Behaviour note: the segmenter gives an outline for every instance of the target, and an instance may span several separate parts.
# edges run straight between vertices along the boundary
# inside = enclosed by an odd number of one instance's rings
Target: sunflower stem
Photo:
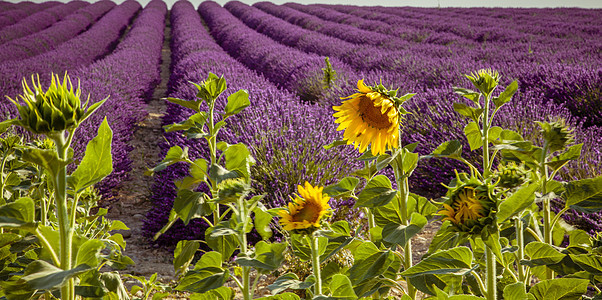
[[[210,167],[217,163],[216,132],[215,134],[214,124],[215,120],[214,119],[215,99],[212,99],[209,103],[209,123],[210,135],[208,139],[208,144],[210,152]],[[220,219],[220,203],[216,203],[216,208],[213,212],[213,220],[214,218],[213,226],[215,226],[219,223]],[[217,194],[217,182],[212,182],[211,181],[212,185],[210,189],[211,197],[215,197]]]
[[[322,283],[320,265],[320,256],[319,252],[318,237],[311,233],[310,240],[310,244],[312,260],[313,272],[316,281],[314,285],[314,297],[322,294]]]
[[[491,248],[486,245],[485,248],[486,261],[487,283],[487,300],[497,300],[496,272],[496,258]]]
[[[490,175],[490,166],[491,166],[489,158],[489,144],[488,140],[489,140],[488,136],[490,123],[489,116],[490,102],[491,98],[490,95],[486,95],[485,99],[483,115],[482,128],[482,132],[483,154],[483,174],[484,178],[488,178]]]
[[[549,245],[553,245],[552,232],[553,228],[551,214],[551,205],[549,197],[547,197],[547,184],[549,179],[548,174],[547,157],[549,149],[549,145],[547,141],[545,141],[542,153],[540,160],[540,171],[542,178],[541,193],[544,197],[543,202],[543,212],[544,234],[544,242]],[[550,268],[546,268],[546,279],[553,279],[555,273]]]
[[[247,228],[247,224],[249,221],[249,212],[247,211],[243,197],[239,197],[238,202],[239,210],[238,208],[239,216],[238,214],[239,221],[243,224],[242,229],[238,232],[240,233],[241,249],[241,254],[247,257],[248,253],[247,242],[247,238],[245,228]],[[242,268],[243,286],[242,291],[244,300],[249,300],[253,298],[253,291],[251,291],[250,267],[244,266]]]
[[[72,266],[72,249],[73,229],[68,211],[67,196],[67,187],[66,166],[62,163],[55,178],[53,178],[58,221],[59,221],[60,255],[60,268],[64,270],[70,270]],[[61,161],[66,161],[68,156],[68,152],[71,136],[66,140],[64,135],[66,131],[62,131],[51,136],[55,143],[55,147],[58,157]],[[65,285],[61,287],[61,299],[68,300],[75,299],[74,279],[69,279]]]
[[[518,249],[517,253],[518,257],[517,267],[518,271],[518,278],[520,282],[526,283],[526,276],[524,268],[525,267],[520,264],[520,261],[524,260],[524,232],[522,219],[517,217],[514,221],[515,221],[515,228],[517,237]]]
[[[370,209],[366,207],[365,210],[368,221],[368,236],[369,240],[374,242],[372,234],[372,228],[376,227],[375,226],[375,221],[374,216]]]
[[[399,206],[400,208],[402,225],[409,226],[409,221],[407,203],[409,196],[409,180],[408,176],[404,171],[401,166],[403,166],[403,162],[401,161],[394,170],[397,186],[399,193]],[[412,267],[413,261],[411,237],[406,243],[404,247],[404,267],[406,270]],[[416,289],[406,278],[407,290],[409,296],[413,299],[415,299],[417,291]],[[401,137],[402,131],[400,125],[399,129],[398,140],[398,145],[399,149],[403,149]]]

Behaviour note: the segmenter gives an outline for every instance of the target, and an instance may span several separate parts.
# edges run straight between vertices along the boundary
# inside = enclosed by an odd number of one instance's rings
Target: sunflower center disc
[[[387,114],[391,108],[386,111],[385,114],[381,113],[381,108],[375,106],[373,101],[369,98],[365,96],[360,97],[359,109],[359,113],[362,120],[372,127],[379,129],[387,129],[391,127],[391,122]]]
[[[310,203],[306,202],[303,207],[303,208],[298,211],[292,218],[294,222],[301,222],[305,220],[311,223],[315,222],[319,217],[320,209],[315,203]]]

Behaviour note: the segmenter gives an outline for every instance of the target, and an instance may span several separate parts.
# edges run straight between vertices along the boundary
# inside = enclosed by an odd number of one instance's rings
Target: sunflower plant
[[[409,113],[402,105],[416,94],[409,93],[398,97],[398,90],[387,89],[381,83],[370,87],[361,80],[357,84],[358,92],[342,99],[341,105],[333,107],[338,130],[344,130],[344,140],[334,142],[325,148],[341,145],[353,145],[362,155],[358,158],[364,162],[364,168],[354,173],[355,177],[347,177],[325,189],[326,193],[332,197],[349,197],[355,199],[356,207],[364,209],[367,219],[367,234],[369,241],[362,241],[365,245],[353,248],[352,252],[357,256],[358,266],[354,265],[349,272],[354,291],[358,296],[385,295],[392,288],[397,289],[413,300],[416,296],[415,283],[407,281],[404,287],[398,282],[405,280],[401,272],[413,266],[412,249],[412,239],[427,223],[437,208],[425,198],[410,192],[408,180],[418,164],[419,156],[415,151],[417,143],[403,145],[400,138],[404,116]],[[385,261],[381,268],[366,269],[364,250]],[[396,186],[395,190],[389,178],[378,173],[389,168],[393,170]],[[364,187],[358,190],[360,183]]]
[[[52,297],[51,293],[60,294],[61,299],[74,299],[78,297],[122,297],[124,289],[118,274],[113,272],[100,272],[101,266],[108,265],[118,268],[134,262],[120,254],[125,245],[121,234],[110,235],[109,231],[116,229],[128,229],[123,223],[107,221],[102,217],[107,211],[100,208],[96,215],[91,215],[90,210],[95,204],[92,187],[112,172],[111,142],[112,132],[106,119],[100,124],[97,135],[87,145],[83,158],[71,174],[67,176],[67,167],[73,163],[73,151],[70,147],[78,127],[104,103],[105,99],[90,105],[88,100],[82,104],[80,87],[75,88],[66,73],[62,80],[58,75],[51,75],[51,85],[45,90],[37,77],[32,77],[31,86],[23,79],[23,93],[16,99],[9,98],[18,108],[19,118],[8,120],[0,124],[0,129],[15,125],[35,135],[44,135],[46,140],[26,143],[7,134],[3,139],[2,186],[2,205],[0,209],[0,224],[3,253],[15,253],[2,259],[2,294],[8,298]],[[7,163],[19,171],[16,176],[6,171]],[[27,180],[21,175],[27,175],[31,180]],[[13,186],[19,181],[20,188]]]
[[[418,288],[425,293],[433,295],[454,294],[472,294],[489,299],[505,298],[510,299],[577,299],[587,292],[588,285],[599,293],[598,267],[594,267],[601,258],[585,232],[569,228],[560,220],[560,215],[571,208],[588,212],[599,211],[602,207],[602,177],[569,182],[556,181],[558,171],[568,163],[579,158],[581,145],[572,145],[570,130],[561,122],[538,122],[545,146],[540,147],[525,139],[517,132],[492,125],[494,117],[501,107],[510,101],[518,89],[518,83],[514,81],[495,97],[501,76],[492,69],[484,69],[465,76],[477,90],[454,88],[458,94],[470,100],[472,104],[454,103],[454,110],[470,120],[464,130],[471,151],[481,149],[483,161],[480,167],[462,158],[462,147],[459,141],[447,141],[422,159],[441,157],[463,161],[468,167],[470,173],[456,173],[456,178],[452,181],[437,213],[443,223],[433,240],[425,259],[402,273],[412,281],[427,282]],[[565,207],[555,216],[551,211],[551,202],[558,198],[565,199]],[[569,247],[558,248],[568,233]],[[530,286],[534,275],[542,282]],[[551,290],[563,291],[555,295],[549,294]],[[560,279],[554,275],[566,276]]]
[[[265,241],[271,237],[272,232],[269,226],[272,220],[272,216],[261,202],[263,195],[251,196],[251,184],[250,169],[256,162],[246,145],[240,143],[232,145],[216,139],[219,131],[227,125],[226,121],[250,105],[249,96],[247,90],[240,90],[228,96],[223,111],[216,110],[216,103],[227,87],[226,79],[211,73],[205,81],[194,84],[198,91],[195,100],[169,98],[165,100],[196,111],[188,119],[165,127],[166,132],[181,131],[188,139],[206,139],[209,149],[209,158],[190,159],[187,149],[176,145],[169,149],[163,161],[146,173],[150,175],[160,171],[173,164],[183,162],[189,165],[189,176],[177,181],[178,192],[171,211],[169,222],[154,238],[157,238],[178,220],[182,220],[186,226],[192,219],[200,218],[208,224],[203,242],[213,250],[205,253],[195,265],[191,265],[196,252],[200,249],[200,241],[180,241],[174,253],[174,269],[179,276],[179,283],[176,289],[192,292],[201,297],[233,297],[233,290],[223,286],[227,280],[232,279],[241,291],[245,300],[253,298],[255,287],[260,276],[255,276],[255,281],[251,283],[251,268],[261,274],[272,272],[280,266],[284,258],[283,251],[286,246],[282,243],[269,243]],[[250,247],[246,236],[254,227],[264,240]],[[209,194],[197,190],[201,183],[209,187]],[[229,261],[236,250],[239,251],[233,264]]]

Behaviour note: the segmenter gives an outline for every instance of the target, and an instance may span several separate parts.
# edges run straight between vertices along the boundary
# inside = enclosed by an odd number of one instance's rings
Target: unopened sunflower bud
[[[543,136],[546,141],[551,152],[559,151],[563,149],[568,145],[573,142],[573,134],[572,130],[564,122],[564,120],[558,120],[558,121],[546,123],[547,122],[537,122],[542,128],[541,132]]]
[[[469,75],[465,75],[473,84],[476,87],[485,95],[490,95],[495,89],[499,83],[500,77],[499,73],[497,71],[490,69],[481,69],[475,72],[474,72]]]
[[[219,202],[223,203],[235,201],[248,192],[250,186],[241,178],[235,178],[233,179],[227,179],[220,182],[218,186],[218,192]]]
[[[511,162],[506,164],[499,164],[498,168],[494,174],[494,179],[499,187],[510,189],[518,187],[529,181],[530,176],[530,172],[522,164],[518,166],[515,162]]]
[[[22,83],[24,92],[19,96],[26,105],[21,105],[15,100],[8,98],[17,106],[21,119],[15,121],[15,124],[21,126],[30,131],[37,134],[45,134],[53,132],[59,132],[77,127],[84,118],[85,112],[81,104],[79,87],[74,91],[70,78],[65,74],[62,84],[58,75],[53,75],[50,87],[45,92],[37,76],[37,82],[32,75],[32,84],[33,90],[29,87],[25,78]]]

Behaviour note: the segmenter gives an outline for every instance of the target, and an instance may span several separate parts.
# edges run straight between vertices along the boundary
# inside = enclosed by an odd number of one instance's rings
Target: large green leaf
[[[598,255],[589,254],[573,255],[569,255],[573,262],[574,262],[578,265],[584,270],[595,276],[602,276],[602,256]]]
[[[225,287],[220,287],[216,289],[210,290],[204,293],[194,293],[189,296],[189,300],[234,300],[235,293],[233,289],[229,287]]]
[[[597,176],[599,177],[569,182],[565,188],[565,193],[561,194],[565,202],[566,207],[570,207],[573,209],[588,213],[593,213],[602,210],[602,176]]]
[[[517,92],[518,88],[518,84],[516,80],[509,84],[503,92],[497,97],[493,97],[493,101],[495,106],[496,111],[497,110],[503,105],[511,101],[513,95]]]
[[[20,228],[24,229],[28,228],[32,229],[36,227],[36,224],[32,221],[34,221],[35,211],[35,206],[34,201],[30,198],[23,197],[25,198],[20,198],[14,202],[1,206],[0,207],[0,227],[7,227]]]
[[[24,272],[24,276],[19,279],[15,282],[7,282],[5,286],[4,286],[6,294],[23,294],[29,292],[33,292],[37,290],[47,291],[51,291],[59,288],[66,283],[69,279],[87,271],[91,268],[86,265],[80,265],[73,269],[69,270],[63,270],[47,262],[41,260],[37,260],[30,263],[26,268]]]
[[[50,173],[51,177],[55,178],[57,175],[61,167],[67,166],[68,162],[60,159],[54,150],[46,150],[30,147],[25,147],[21,149],[22,151],[21,158],[25,161],[33,163],[42,167]]]
[[[397,224],[401,224],[402,222],[400,212],[399,201],[391,201],[385,205],[378,207],[373,208],[372,210],[376,225],[381,226],[379,227],[384,227],[388,224],[392,223]]]
[[[531,294],[527,294],[525,284],[522,282],[515,282],[517,283],[510,284],[504,287],[503,292],[503,298],[506,299],[516,299],[535,300],[535,297]]]
[[[331,296],[329,297],[336,299],[348,299],[353,300],[358,298],[353,289],[350,279],[346,276],[342,274],[335,274],[332,278],[330,284],[330,288]]]
[[[371,242],[365,242],[357,247],[353,252],[354,258],[354,264],[349,271],[349,278],[354,284],[354,286],[362,282],[382,275],[388,268],[394,260],[394,254],[389,250],[380,250]]]
[[[329,186],[325,187],[323,192],[327,194],[331,197],[343,197],[351,195],[354,191],[359,182],[359,179],[354,177],[345,177],[337,183]]]
[[[422,215],[427,219],[431,219],[433,214],[439,209],[435,204],[425,197],[412,193],[410,193],[407,203],[407,209],[408,213],[416,212]]]
[[[233,115],[238,113],[250,105],[249,96],[248,92],[245,90],[240,90],[230,95],[227,99],[227,103],[225,109],[225,116]]]
[[[481,130],[475,122],[473,121],[474,122],[470,122],[464,127],[464,132],[468,140],[471,151],[473,151],[483,146],[483,138],[481,132]]]
[[[254,215],[254,221],[255,228],[262,238],[265,240],[269,239],[272,235],[272,231],[270,227],[270,223],[271,223],[273,219],[272,215],[268,213],[264,205],[259,202],[253,211]]]
[[[223,259],[221,253],[214,251],[210,251],[203,254],[203,255],[195,265],[194,269],[199,270],[205,267],[213,267],[218,268],[222,267],[222,263]]]
[[[258,298],[257,300],[300,300],[301,298],[297,295],[293,293],[287,292],[286,293],[275,295]]]
[[[366,207],[370,208],[377,207],[385,205],[391,201],[396,195],[397,191],[393,189],[389,178],[383,175],[377,175],[370,180],[366,185],[366,186],[359,195],[356,204],[357,207]]]
[[[545,280],[536,284],[529,290],[529,294],[533,295],[538,300],[572,300],[581,299],[581,296],[587,292],[588,280],[571,278],[556,278],[558,279]]]
[[[420,261],[419,263],[402,272],[400,275],[410,277],[418,276],[428,274],[446,274],[463,275],[471,271],[471,265],[473,256],[471,251],[466,247],[463,246],[437,252]]]
[[[263,272],[268,271],[272,271],[278,269],[281,265],[284,259],[284,253],[287,246],[285,243],[273,243],[269,244],[264,241],[259,241],[255,246],[255,251],[253,257],[246,257],[242,255],[239,255],[235,262],[241,266],[245,266],[252,267],[258,270]]]
[[[570,147],[565,151],[559,155],[554,157],[548,162],[546,164],[553,170],[557,170],[563,167],[567,163],[572,160],[578,160],[581,155],[581,152],[583,144],[577,144]]]
[[[480,116],[484,109],[480,109],[472,107],[462,103],[453,103],[453,109],[461,115],[465,117],[471,118],[472,120],[476,121]]]
[[[303,261],[311,259],[311,250],[307,236],[300,234],[291,234],[291,246],[295,255]],[[324,237],[318,237],[318,254],[321,255],[325,253],[328,243],[328,238]]]
[[[183,240],[179,241],[174,252],[174,256],[173,265],[176,275],[182,275],[186,273],[188,269],[188,267],[192,261],[196,252],[200,248],[200,243],[196,241]]]
[[[212,232],[214,229],[214,227],[208,227],[205,232],[205,239],[210,248],[217,252],[221,253],[223,259],[225,260],[229,259],[239,245],[236,236],[232,235],[227,235],[215,237],[212,237]]]
[[[451,140],[453,141],[448,141],[444,142],[437,147],[432,153],[426,156],[424,158],[437,157],[460,158],[462,153],[462,147],[461,143],[457,140]]]
[[[105,245],[103,241],[93,239],[85,242],[78,248],[76,256],[76,265],[86,265],[92,268],[96,268],[100,263],[100,251],[104,249]]]
[[[497,214],[497,222],[502,223],[519,213],[528,207],[532,205],[535,199],[535,191],[538,189],[539,185],[538,183],[533,183],[528,185],[524,185],[517,191],[507,198],[500,204],[498,213]]]
[[[192,270],[187,273],[176,288],[176,290],[193,292],[196,293],[204,293],[210,290],[216,289],[221,287],[225,284],[229,277],[229,272],[221,268],[211,267],[207,267],[197,270]]]
[[[428,222],[426,218],[418,213],[412,213],[409,226],[404,225],[392,223],[386,225],[383,229],[382,234],[383,240],[387,242],[392,244],[396,244],[405,248],[406,242],[422,230],[422,229]]]
[[[215,204],[208,201],[206,194],[200,192],[196,192],[186,189],[178,190],[177,196],[174,200],[173,209],[177,215],[187,226],[190,220],[211,214],[215,209]]]
[[[232,145],[225,150],[224,153],[226,160],[226,168],[231,171],[239,171],[244,177],[247,182],[250,178],[250,168],[256,162],[251,153],[245,144],[240,143],[238,144]]]
[[[277,278],[272,284],[267,286],[273,295],[278,294],[283,291],[287,289],[295,289],[293,290],[302,289],[306,289],[311,287],[315,284],[312,282],[304,282],[299,280],[298,276],[294,273],[287,273]]]
[[[179,146],[172,146],[168,151],[166,155],[162,161],[155,167],[146,171],[145,174],[150,176],[154,174],[154,172],[158,172],[163,170],[169,166],[176,163],[180,162],[184,162],[188,160],[188,147],[182,148]]]
[[[527,265],[531,267],[541,265],[552,265],[560,263],[566,255],[557,251],[554,247],[545,243],[541,242],[532,242],[527,244],[525,248],[525,254],[531,259],[527,261],[522,261],[521,264]]]
[[[110,174],[113,170],[111,147],[113,133],[105,117],[98,129],[97,136],[88,142],[84,156],[81,162],[75,171],[68,178],[68,186],[78,193],[90,186],[96,184]]]

